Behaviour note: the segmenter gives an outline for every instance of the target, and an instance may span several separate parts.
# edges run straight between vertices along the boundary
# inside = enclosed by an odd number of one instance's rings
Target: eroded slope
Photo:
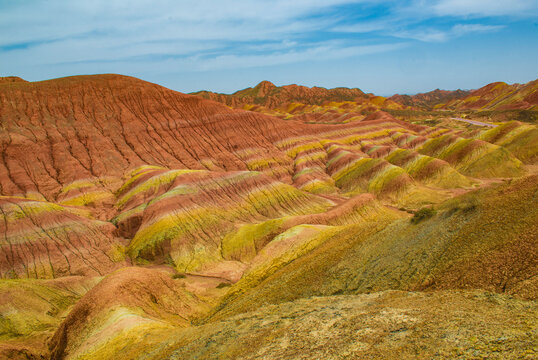
[[[537,126],[511,122],[489,129],[418,125],[377,109],[399,105],[356,89],[277,88],[268,83],[234,94],[248,111],[231,109],[219,103],[176,92],[132,78],[115,75],[98,75],[29,83],[11,80],[0,83],[0,153],[0,275],[5,279],[0,281],[1,354],[15,358],[118,359],[178,357],[193,358],[308,356],[329,358],[338,356],[389,357],[394,353],[440,357],[496,355],[506,358],[530,354],[529,331],[535,316],[534,303],[488,293],[502,293],[526,300],[536,299],[537,249]],[[497,320],[476,337],[482,316],[492,316]],[[370,329],[358,343],[348,340],[360,329]],[[387,292],[394,289],[419,293]],[[326,318],[332,327],[322,327]]]

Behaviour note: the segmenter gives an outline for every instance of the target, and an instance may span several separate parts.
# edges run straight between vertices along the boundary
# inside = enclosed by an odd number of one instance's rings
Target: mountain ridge
[[[411,95],[403,94],[395,94],[386,98],[403,106],[427,109],[458,109],[462,110],[477,109],[534,109],[538,103],[536,99],[537,88],[537,79],[524,84],[515,83],[511,85],[503,82],[494,82],[474,90],[445,90],[437,89],[430,91]],[[270,109],[274,109],[286,103],[304,103],[310,105],[322,105],[328,102],[343,102],[347,101],[356,102],[375,95],[365,93],[357,88],[338,87],[329,89],[315,86],[311,88],[293,84],[278,87],[269,81],[265,80],[254,86],[228,94],[215,93],[207,90],[190,93],[217,101],[236,108],[240,108],[250,104],[260,105]],[[309,92],[314,95],[310,97],[300,96]],[[488,103],[498,97],[502,97],[495,103]]]
[[[241,91],[233,98],[246,102],[238,108],[197,96],[181,93],[133,77],[107,74],[68,77],[33,83],[16,80],[0,84],[0,357],[19,359],[72,359],[251,358],[314,357],[401,358],[402,354],[448,358],[472,356],[515,358],[535,354],[531,325],[536,317],[538,258],[538,198],[538,125],[516,121],[467,123],[465,118],[452,119],[457,110],[426,111],[354,89],[325,89],[296,86],[278,87],[267,81]],[[532,87],[493,85],[472,94],[498,107],[532,96]]]

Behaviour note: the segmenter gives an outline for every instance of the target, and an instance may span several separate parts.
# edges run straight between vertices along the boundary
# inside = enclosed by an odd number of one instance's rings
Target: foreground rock
[[[509,297],[479,292],[455,292],[417,293],[397,291],[387,291],[368,295],[338,296],[304,299],[275,306],[270,306],[222,321],[184,330],[164,341],[159,345],[140,354],[138,358],[153,359],[222,359],[226,358],[257,359],[400,359],[431,358],[435,359],[474,358],[506,359],[529,358],[536,356],[536,318],[538,314],[537,303],[516,300]]]

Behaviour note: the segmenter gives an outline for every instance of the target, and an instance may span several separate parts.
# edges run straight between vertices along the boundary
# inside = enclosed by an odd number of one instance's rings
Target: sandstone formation
[[[503,82],[498,82],[489,84],[479,89],[473,91],[465,97],[448,101],[443,104],[437,104],[436,108],[460,109],[458,110],[470,109],[497,110],[520,109],[538,110],[538,79],[525,84],[514,84],[510,85]]]
[[[404,100],[405,104],[354,89],[305,88],[297,85],[278,87],[268,82],[228,95],[205,92],[190,96],[130,77],[108,74],[29,82],[14,77],[0,80],[0,357],[19,359],[69,359],[374,358],[535,357],[538,240],[538,127],[531,122],[510,121],[484,126],[446,119],[431,122],[396,118],[397,111],[414,114],[417,107],[447,109],[532,108],[534,85],[493,85],[467,95],[435,92]]]
[[[384,108],[393,109],[402,109],[406,107],[396,102],[386,98],[372,94],[365,94],[359,89],[339,88],[327,89],[319,87],[308,87],[296,85],[289,85],[278,87],[266,80],[254,87],[238,91],[230,95],[203,91],[197,92],[192,94],[208,99],[220,102],[234,108],[258,112],[275,116],[289,120],[292,119],[309,123],[346,123],[363,119],[367,113]]]

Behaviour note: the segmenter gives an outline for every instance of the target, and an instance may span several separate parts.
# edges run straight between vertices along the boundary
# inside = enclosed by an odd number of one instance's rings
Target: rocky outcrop
[[[534,355],[532,325],[523,319],[531,319],[538,315],[536,303],[517,300],[509,297],[478,292],[453,292],[425,293],[394,291],[388,291],[375,294],[321,297],[316,297],[264,307],[248,313],[171,335],[166,342],[173,345],[166,347],[153,347],[146,358],[197,359],[237,358],[248,359],[335,359],[348,358],[371,359],[396,359],[421,357],[447,359],[497,356],[506,359],[523,358]]]

